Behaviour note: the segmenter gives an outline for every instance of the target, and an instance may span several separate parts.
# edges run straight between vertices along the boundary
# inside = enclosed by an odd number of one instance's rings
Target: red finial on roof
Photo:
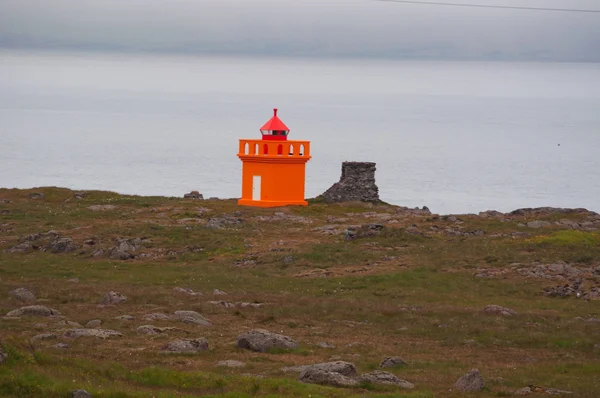
[[[274,113],[274,116],[277,116],[277,108],[275,108],[273,109]]]

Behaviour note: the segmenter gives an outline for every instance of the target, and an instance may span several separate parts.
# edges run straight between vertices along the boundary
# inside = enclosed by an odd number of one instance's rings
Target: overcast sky
[[[67,49],[101,51],[142,51],[244,55],[280,55],[322,57],[356,57],[583,61],[600,62],[600,13],[574,13],[451,7],[394,3],[375,0],[21,0],[0,0],[0,47],[17,48]],[[600,9],[600,0],[437,0],[451,2],[538,7]]]

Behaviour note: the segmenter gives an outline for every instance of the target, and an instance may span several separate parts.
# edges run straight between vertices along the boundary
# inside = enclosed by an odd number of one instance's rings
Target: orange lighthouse
[[[310,141],[296,141],[288,140],[289,128],[277,117],[277,109],[274,109],[274,116],[260,128],[262,140],[246,139],[240,139],[238,156],[243,163],[242,172],[242,197],[238,201],[239,205],[263,207],[273,207],[289,205],[308,205],[304,198],[305,184],[305,169],[306,163],[310,158]]]

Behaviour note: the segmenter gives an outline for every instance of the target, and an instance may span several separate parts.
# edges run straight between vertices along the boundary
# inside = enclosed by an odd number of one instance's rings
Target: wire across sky
[[[503,9],[537,11],[560,12],[583,13],[600,13],[600,9],[597,10],[589,9],[554,8],[534,7],[519,6],[497,5],[474,4],[464,3],[452,3],[428,1],[406,0],[377,0],[383,2],[387,2],[411,4],[446,6],[480,8]]]

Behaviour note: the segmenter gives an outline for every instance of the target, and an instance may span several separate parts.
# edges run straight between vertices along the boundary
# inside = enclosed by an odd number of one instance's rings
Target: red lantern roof
[[[260,128],[261,132],[268,131],[284,131],[289,132],[290,129],[277,117],[277,108],[275,108],[274,111],[274,116]]]

